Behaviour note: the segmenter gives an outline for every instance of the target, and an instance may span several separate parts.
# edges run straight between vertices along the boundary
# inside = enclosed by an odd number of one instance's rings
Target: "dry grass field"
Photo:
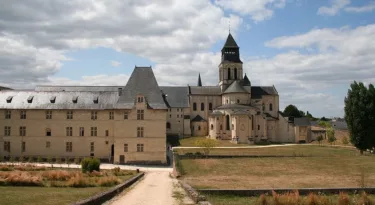
[[[243,158],[211,159],[183,159],[181,162],[186,173],[181,179],[196,188],[238,189],[265,188],[307,188],[330,187],[346,187],[375,186],[375,156],[360,156],[357,151],[353,149],[322,146],[311,146],[299,145],[301,146],[277,147],[269,148],[249,149],[245,151],[260,155],[274,154],[289,155],[294,151],[308,157],[277,157]]]
[[[179,140],[181,148],[182,147],[198,147],[195,145],[195,141],[199,139],[203,139],[206,137],[187,137],[189,138],[184,138]],[[228,147],[245,146],[250,146],[252,145],[246,144],[236,144],[232,143],[228,140],[217,140],[217,146],[220,147]]]

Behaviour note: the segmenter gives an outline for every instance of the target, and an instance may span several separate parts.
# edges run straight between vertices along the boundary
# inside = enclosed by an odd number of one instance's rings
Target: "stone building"
[[[309,121],[301,119],[289,119],[281,115],[279,111],[279,96],[275,86],[254,86],[243,70],[243,64],[240,58],[239,47],[230,33],[221,52],[221,61],[218,67],[218,86],[204,86],[199,74],[197,86],[159,86],[151,67],[136,67],[125,86],[39,86],[31,90],[13,90],[8,88],[0,87],[0,128],[4,128],[0,135],[0,156],[78,157],[93,156],[119,163],[166,163],[166,135],[174,135],[182,137],[195,136],[206,136],[214,139],[229,140],[234,143],[242,143],[251,144],[261,141],[284,142],[307,142],[311,140]]]

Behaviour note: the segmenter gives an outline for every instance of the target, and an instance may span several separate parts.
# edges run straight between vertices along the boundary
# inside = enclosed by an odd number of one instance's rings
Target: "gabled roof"
[[[248,93],[239,83],[238,81],[234,81],[225,91],[224,94],[231,93]]]
[[[230,32],[229,34],[223,48],[239,48],[232,35],[231,34]]]
[[[203,122],[207,121],[205,120],[199,115],[198,115],[191,120],[193,122]]]
[[[152,109],[167,109],[167,107],[162,96],[162,93],[159,87],[151,67],[135,67],[125,87],[122,91],[118,101],[119,108],[132,109],[135,105],[136,95],[141,95],[145,97],[148,104]]]
[[[186,86],[184,87],[160,86],[160,88],[165,96],[165,100],[166,100],[170,107],[189,107],[189,96],[188,87]]]

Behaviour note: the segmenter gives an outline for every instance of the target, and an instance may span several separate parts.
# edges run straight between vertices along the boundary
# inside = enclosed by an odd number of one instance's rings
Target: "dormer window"
[[[95,96],[93,100],[94,104],[98,104],[98,96],[97,96],[96,97]]]
[[[78,101],[78,96],[73,96],[72,101],[73,103],[77,103]]]
[[[139,103],[143,103],[144,101],[144,97],[142,96],[138,96],[137,99],[138,104]]]
[[[8,96],[6,100],[8,102],[6,103],[11,103],[11,102],[13,98],[13,96]]]
[[[55,103],[56,97],[57,96],[52,96],[50,99],[51,104],[52,103]]]
[[[34,96],[29,96],[27,100],[28,103],[32,103],[33,99]]]

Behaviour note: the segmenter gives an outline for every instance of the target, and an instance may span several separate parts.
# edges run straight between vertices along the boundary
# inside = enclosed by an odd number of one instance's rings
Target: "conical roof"
[[[236,42],[230,32],[229,34],[223,48],[239,48]]]
[[[201,77],[200,76],[200,72],[199,74],[197,86],[202,86]]]
[[[250,80],[248,78],[246,74],[246,72],[243,80],[243,86],[251,86]]]
[[[224,94],[229,93],[248,93],[239,83],[238,81],[234,81],[225,91]]]

